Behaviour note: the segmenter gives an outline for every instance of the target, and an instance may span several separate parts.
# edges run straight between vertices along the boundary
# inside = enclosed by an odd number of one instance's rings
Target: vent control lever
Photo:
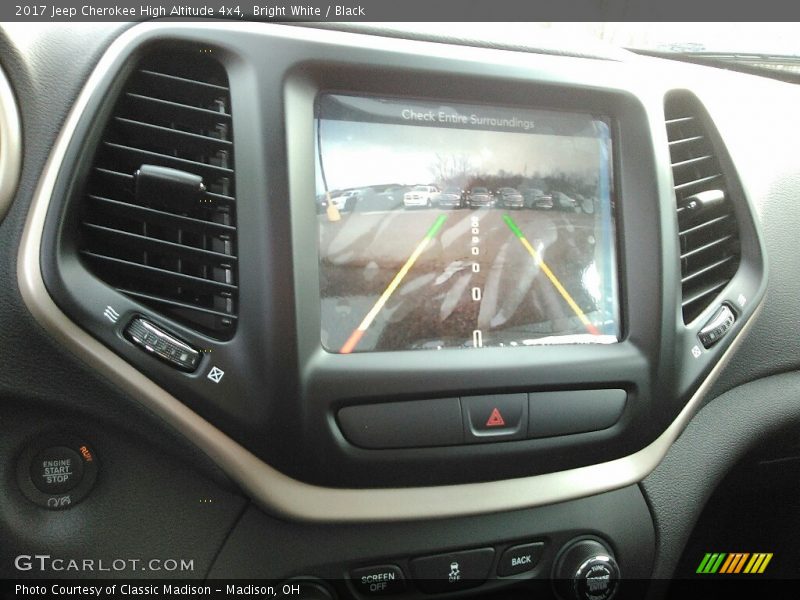
[[[698,213],[707,209],[720,206],[724,203],[726,198],[725,193],[721,190],[713,189],[700,192],[685,198],[682,203],[683,207],[693,213]]]
[[[201,359],[201,353],[186,343],[165,331],[144,318],[135,317],[125,329],[125,337],[135,345],[147,353],[156,357],[176,368],[189,372],[195,371]]]
[[[135,173],[136,197],[138,202],[146,206],[158,206],[162,205],[187,210],[196,207],[206,190],[202,176],[175,169],[155,165],[143,164]]]

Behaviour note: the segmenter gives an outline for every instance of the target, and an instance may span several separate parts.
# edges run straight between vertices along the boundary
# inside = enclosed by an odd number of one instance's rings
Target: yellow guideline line
[[[341,348],[339,353],[346,354],[351,353],[375,318],[411,268],[427,246],[429,241],[433,239],[447,218],[447,215],[440,215],[428,231],[423,239],[417,246],[414,251],[400,270],[395,276],[378,300],[359,325],[353,332]]]
[[[537,251],[533,248],[517,225],[509,215],[504,215],[503,220],[523,245],[532,257],[573,311],[592,335],[600,335],[599,331],[589,320],[581,309],[541,257]]]

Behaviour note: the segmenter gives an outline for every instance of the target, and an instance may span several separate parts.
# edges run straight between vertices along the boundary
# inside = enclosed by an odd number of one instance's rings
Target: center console
[[[247,511],[233,532],[210,573],[211,578],[285,578],[315,586],[318,598],[373,598],[377,597],[424,598],[534,598],[570,600],[629,599],[644,597],[654,558],[655,539],[650,514],[639,488],[632,486],[610,493],[556,505],[470,518],[421,522],[330,525],[304,524],[299,535],[295,525],[267,517],[256,510]],[[268,550],[271,546],[286,549],[278,556]],[[271,561],[260,559],[269,554]]]

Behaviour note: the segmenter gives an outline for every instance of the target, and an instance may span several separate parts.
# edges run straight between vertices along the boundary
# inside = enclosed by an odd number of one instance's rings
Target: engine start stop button
[[[21,452],[17,460],[16,476],[19,489],[27,499],[41,507],[51,510],[63,510],[71,508],[86,498],[93,487],[98,473],[98,460],[92,445],[84,437],[58,431],[41,434],[28,442]]]
[[[33,460],[30,469],[31,479],[37,489],[46,494],[60,494],[71,490],[78,486],[83,477],[84,461],[73,449],[63,446],[56,446],[42,450]]]

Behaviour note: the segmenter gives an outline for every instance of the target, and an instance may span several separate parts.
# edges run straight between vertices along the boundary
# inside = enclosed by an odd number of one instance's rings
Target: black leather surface
[[[96,425],[81,415],[63,411],[53,414],[52,404],[31,406],[30,399],[6,396],[0,415],[3,431],[0,444],[0,579],[30,577],[204,577],[209,571],[215,556],[247,503],[242,497],[223,490],[211,481],[197,474],[196,466],[178,461],[134,435],[114,427]],[[49,430],[70,432],[89,444],[99,465],[96,483],[83,502],[63,511],[50,511],[35,505],[22,495],[16,481],[17,458],[31,438]],[[142,560],[141,564],[126,562],[124,568],[101,573],[80,570],[44,571],[37,569],[19,571],[14,567],[18,555],[48,555],[54,558],[77,559],[82,566],[83,559],[103,560],[108,568],[113,559]],[[191,570],[163,570],[167,559],[193,561]],[[162,561],[159,572],[142,571],[153,559]]]
[[[671,576],[702,508],[716,487],[732,466],[748,452],[771,437],[791,429],[800,429],[800,373],[792,372],[761,379],[738,387],[724,394],[708,404],[698,413],[672,447],[663,461],[641,484],[650,504],[656,525],[657,557],[653,577],[666,578]]]

